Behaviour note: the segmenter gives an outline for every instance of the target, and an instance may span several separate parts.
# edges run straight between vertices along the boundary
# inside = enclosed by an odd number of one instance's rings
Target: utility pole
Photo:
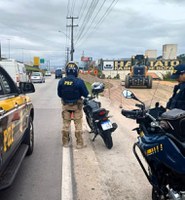
[[[71,25],[67,25],[67,27],[71,27],[71,48],[70,52],[71,56],[71,61],[73,61],[74,46],[73,39],[73,28],[78,26],[79,25],[74,25],[73,23],[74,19],[78,19],[78,17],[73,17],[69,16],[71,17],[67,17],[67,19],[71,19]]]

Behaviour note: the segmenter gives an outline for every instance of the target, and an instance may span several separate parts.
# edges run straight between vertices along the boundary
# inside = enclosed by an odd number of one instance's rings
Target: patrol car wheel
[[[28,145],[29,149],[28,147],[27,155],[31,155],[33,151],[34,145],[34,136],[33,121],[31,117],[30,116],[29,121],[28,128],[26,129],[24,142],[23,143]]]

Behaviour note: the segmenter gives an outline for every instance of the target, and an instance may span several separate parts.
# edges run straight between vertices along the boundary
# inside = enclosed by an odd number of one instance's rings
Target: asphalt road
[[[46,78],[46,83],[39,84],[35,84],[36,92],[29,95],[32,99],[34,105],[35,111],[34,125],[35,139],[35,145],[33,154],[30,156],[25,158],[18,173],[14,182],[12,186],[6,190],[0,192],[0,200],[61,200],[61,191],[62,169],[62,157],[61,134],[61,110],[60,101],[56,93],[56,86],[58,82],[58,78],[55,81],[54,76]]]

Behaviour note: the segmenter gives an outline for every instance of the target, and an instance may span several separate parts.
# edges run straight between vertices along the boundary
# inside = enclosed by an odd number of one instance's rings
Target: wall
[[[110,76],[112,78],[114,78],[117,74],[117,72],[120,76],[121,81],[122,80],[125,80],[125,76],[131,71],[129,70],[125,70],[123,71],[103,71],[104,75],[105,73],[106,78]],[[169,73],[172,73],[172,70],[149,70],[149,73],[154,73],[158,76],[159,76],[160,79],[163,79],[163,75],[165,75]]]

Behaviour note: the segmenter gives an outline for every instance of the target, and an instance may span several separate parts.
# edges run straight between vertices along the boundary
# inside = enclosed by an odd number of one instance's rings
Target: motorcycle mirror
[[[128,99],[133,99],[138,101],[144,105],[144,103],[137,98],[134,94],[134,93],[128,90],[124,90],[123,92],[123,96]]]
[[[128,90],[124,90],[123,92],[123,96],[128,99],[135,99],[135,95],[130,91]]]

